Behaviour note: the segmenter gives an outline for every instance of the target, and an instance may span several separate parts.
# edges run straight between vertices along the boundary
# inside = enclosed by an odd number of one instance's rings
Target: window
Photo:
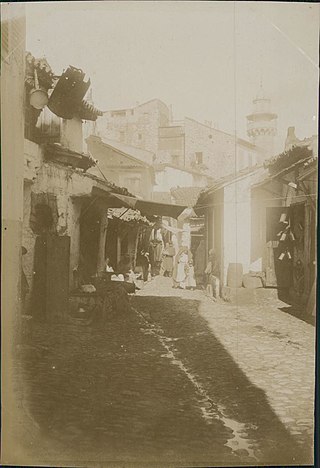
[[[195,161],[197,165],[202,164],[203,162],[203,153],[201,152],[196,152],[195,155]]]
[[[142,134],[140,133],[138,133],[138,140],[142,140]]]
[[[125,140],[125,132],[124,131],[120,131],[120,142],[124,142]]]
[[[173,155],[172,154],[171,159],[172,164],[178,166],[180,161],[180,159],[179,155]]]

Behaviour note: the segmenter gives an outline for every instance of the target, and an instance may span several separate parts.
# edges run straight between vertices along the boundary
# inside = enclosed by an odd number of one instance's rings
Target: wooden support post
[[[105,264],[105,247],[107,230],[108,220],[107,213],[107,209],[103,209],[102,211],[101,209],[100,228],[99,243],[98,252],[97,271],[99,275],[103,270],[104,272]]]
[[[302,188],[305,195],[310,202],[310,204],[314,212],[316,210],[316,206],[315,202],[311,196],[310,195],[308,190],[303,181],[300,181],[299,183],[301,187]]]
[[[310,205],[306,204],[305,207],[305,215],[304,238],[304,263],[305,267],[304,276],[304,295],[308,295],[310,289],[311,257],[310,259],[311,251],[311,212]]]

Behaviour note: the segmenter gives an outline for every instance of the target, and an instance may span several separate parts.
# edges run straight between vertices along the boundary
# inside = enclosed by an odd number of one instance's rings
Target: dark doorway
[[[56,234],[47,232],[40,235],[36,238],[34,258],[34,277],[32,293],[32,314],[39,319],[49,319],[55,316],[63,317],[67,310],[68,304],[69,282],[70,236],[59,236]]]
[[[106,239],[105,248],[105,258],[109,258],[110,264],[113,268],[115,271],[117,267],[118,257],[118,226],[117,221],[113,219],[109,219],[108,223]]]
[[[121,240],[121,256],[128,254],[128,233],[125,233]]]
[[[89,209],[86,205],[82,209],[82,213],[80,219],[80,265],[82,276],[85,281],[89,281],[91,277],[95,275],[97,271],[98,255],[100,232],[100,214],[97,208],[91,205]]]

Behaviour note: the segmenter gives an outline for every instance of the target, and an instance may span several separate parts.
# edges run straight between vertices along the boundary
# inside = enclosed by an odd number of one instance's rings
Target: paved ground
[[[25,419],[19,430],[26,442],[29,456],[43,464],[69,463],[93,466],[99,461],[156,464],[162,466],[201,465],[281,464],[310,464],[312,459],[313,379],[314,327],[277,309],[283,304],[260,293],[255,304],[245,307],[214,303],[200,292],[172,290],[169,278],[156,278],[135,296],[131,297],[131,306],[108,322],[89,327],[78,324],[35,325],[32,343],[21,346],[16,360],[18,404],[24,408]],[[23,388],[18,375],[23,376]]]

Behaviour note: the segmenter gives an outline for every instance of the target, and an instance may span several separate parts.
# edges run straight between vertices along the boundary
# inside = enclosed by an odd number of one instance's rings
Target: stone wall
[[[219,178],[254,164],[258,161],[258,156],[261,153],[249,143],[240,139],[236,140],[234,136],[228,134],[205,125],[192,119],[185,118],[185,161],[187,167],[194,167],[196,160],[196,153],[202,153],[203,159],[203,163],[208,169],[208,173],[215,178]]]
[[[165,104],[158,100],[153,100],[133,108],[116,111],[109,111],[105,112],[103,117],[101,117],[97,123],[97,132],[100,136],[122,142],[135,147],[142,148],[155,153],[158,149],[159,127],[164,126],[169,124],[169,109]]]
[[[67,235],[71,237],[70,254],[70,285],[72,278],[72,270],[78,266],[80,233],[79,219],[81,208],[81,203],[78,197],[90,194],[94,183],[93,179],[81,172],[52,162],[45,162],[43,158],[43,150],[40,146],[25,139],[24,161],[25,165],[24,178],[23,230],[22,239],[22,245],[27,249],[27,253],[23,257],[23,267],[30,287],[32,287],[33,279],[34,251],[35,242],[37,235],[33,230],[31,220],[32,216],[32,212],[36,203],[49,203],[45,201],[49,197],[51,201],[49,205],[57,213],[54,217],[54,231],[59,235]]]

